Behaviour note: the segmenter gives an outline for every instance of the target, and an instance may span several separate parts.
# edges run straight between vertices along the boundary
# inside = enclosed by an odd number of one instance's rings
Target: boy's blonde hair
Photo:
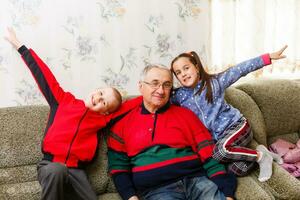
[[[112,90],[116,101],[115,102],[115,106],[109,111],[110,113],[114,112],[121,106],[122,102],[122,97],[121,93],[116,89],[117,88],[111,87]]]

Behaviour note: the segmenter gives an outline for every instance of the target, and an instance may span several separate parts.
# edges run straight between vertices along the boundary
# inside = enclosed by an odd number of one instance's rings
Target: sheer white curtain
[[[300,6],[300,1],[296,0],[229,0],[225,1],[219,0],[215,0],[211,2],[211,23],[212,47],[211,49],[212,71],[222,71],[224,66],[233,64],[258,55],[259,53],[272,52],[279,49],[287,43],[288,48],[285,52],[288,58],[281,61],[276,62],[270,67],[266,67],[254,75],[263,77],[286,78],[300,78],[300,31],[300,25],[297,21],[300,16],[299,10]]]
[[[2,0],[0,10],[0,107],[33,104],[45,104],[30,73],[18,54],[2,37],[7,34],[6,27],[11,26],[15,29],[20,39],[29,47],[33,48],[48,65],[64,89],[73,93],[79,98],[84,98],[89,92],[95,88],[107,85],[112,85],[116,87],[124,94],[138,94],[137,85],[140,72],[147,63],[160,63],[168,66],[173,57],[180,53],[193,50],[198,52],[203,62],[210,72],[219,72],[229,66],[258,55],[276,50],[285,44],[289,45],[287,52],[288,59],[277,63],[276,66],[267,68],[262,72],[256,73],[256,77],[273,76],[284,76],[288,78],[299,78],[299,26],[296,22],[298,15],[300,1],[284,0],[91,0],[87,1],[75,0]]]

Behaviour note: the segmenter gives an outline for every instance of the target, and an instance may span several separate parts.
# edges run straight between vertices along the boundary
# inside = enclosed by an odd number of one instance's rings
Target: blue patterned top
[[[239,110],[235,108],[226,102],[224,98],[225,90],[227,88],[243,76],[262,67],[271,63],[269,53],[261,56],[245,61],[235,66],[230,68],[223,72],[214,76],[211,80],[212,87],[213,93],[213,103],[210,104],[205,98],[207,90],[206,86],[200,94],[196,95],[195,94],[201,86],[201,81],[197,84],[195,88],[190,88],[182,87],[175,89],[171,97],[171,103],[173,103],[187,108],[193,111],[203,123],[212,134],[215,140],[220,139],[223,135],[224,131],[238,121],[242,116]]]

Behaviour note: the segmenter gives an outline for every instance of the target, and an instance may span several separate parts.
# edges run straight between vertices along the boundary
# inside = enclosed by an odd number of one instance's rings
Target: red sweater
[[[226,175],[225,167],[212,158],[214,143],[210,134],[194,113],[187,109],[173,105],[168,104],[161,108],[154,114],[147,111],[143,105],[135,108],[122,119],[112,127],[108,143],[109,150],[108,153],[109,169],[110,173],[113,177],[116,187],[123,199],[127,199],[136,194],[135,189],[142,191],[173,182],[184,177],[197,176],[208,176],[215,182],[226,196],[233,196],[235,188],[235,178]]]
[[[103,115],[90,110],[85,106],[84,101],[77,99],[70,93],[63,90],[45,63],[36,55],[34,51],[23,46],[18,50],[26,64],[30,70],[38,85],[40,90],[46,99],[50,107],[50,111],[48,120],[42,145],[42,150],[44,154],[44,159],[65,164],[68,167],[80,167],[85,163],[91,161],[95,154],[98,144],[98,136],[97,132],[102,128],[106,126],[108,122],[118,116],[127,112],[131,109],[137,106],[141,102],[141,98],[134,99],[123,104],[117,112],[109,115]]]

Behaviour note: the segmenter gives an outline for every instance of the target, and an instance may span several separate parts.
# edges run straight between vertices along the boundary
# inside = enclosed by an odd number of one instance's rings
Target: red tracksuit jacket
[[[117,112],[109,115],[103,115],[90,110],[85,107],[84,101],[77,99],[70,93],[63,90],[45,63],[37,56],[33,50],[27,49],[24,45],[18,49],[18,50],[26,64],[30,70],[42,93],[50,106],[50,111],[48,120],[42,145],[42,151],[44,155],[44,159],[65,164],[68,167],[82,167],[84,163],[91,161],[95,154],[98,144],[98,136],[97,132],[102,128],[106,126],[108,122],[120,115],[124,114],[141,103],[142,99],[141,97],[125,102]]]

